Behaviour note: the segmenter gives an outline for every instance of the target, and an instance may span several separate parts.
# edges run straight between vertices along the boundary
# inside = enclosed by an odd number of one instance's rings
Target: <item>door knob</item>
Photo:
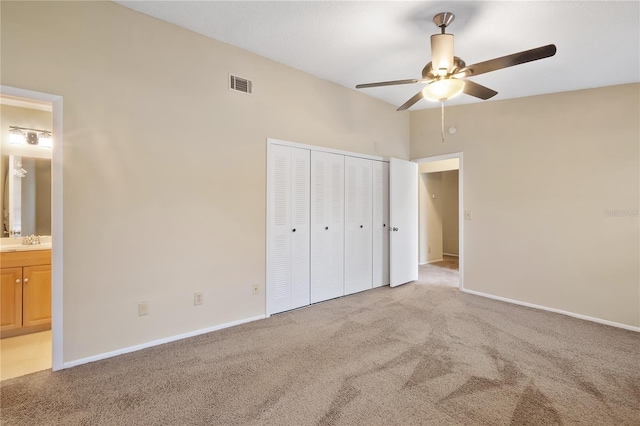
[[[24,278],[24,284],[26,284],[30,281],[29,280],[28,278]]]
[[[292,228],[292,232],[296,232],[296,231],[295,227],[293,230]]]
[[[15,279],[17,280],[14,282],[19,283],[22,281],[20,279]]]
[[[398,231],[398,229],[399,228],[395,227],[394,226],[393,231]]]
[[[363,228],[363,225],[360,225],[360,228]]]
[[[325,226],[325,230],[328,230],[330,228],[326,227]]]

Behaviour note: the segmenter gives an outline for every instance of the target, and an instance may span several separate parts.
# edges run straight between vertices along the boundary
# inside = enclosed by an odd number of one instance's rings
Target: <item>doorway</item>
[[[419,165],[418,169],[419,173],[419,259],[420,281],[430,284],[453,286],[463,289],[463,271],[464,267],[463,256],[463,222],[464,218],[463,201],[463,174],[462,153],[455,153],[446,155],[415,160]]]
[[[42,254],[50,247],[50,265],[19,268],[23,275],[22,279],[25,287],[29,278],[29,297],[40,306],[36,309],[32,303],[28,305],[28,312],[35,313],[32,319],[23,309],[22,316],[28,319],[24,330],[28,335],[15,330],[0,342],[3,358],[3,371],[7,361],[13,363],[2,374],[2,380],[50,368],[56,370],[63,368],[62,335],[62,149],[62,97],[54,95],[6,86],[0,86],[0,97],[3,109],[15,115],[26,114],[21,123],[12,123],[3,116],[3,154],[11,154],[14,167],[17,159],[23,166],[32,162],[29,156],[38,150],[44,151],[49,150],[49,167],[42,167],[38,170],[26,166],[19,174],[35,174],[47,177],[50,181],[44,186],[41,181],[30,194],[32,198],[20,207],[25,208],[36,199],[36,224],[7,222],[10,228],[16,241],[4,241],[3,255],[12,251],[25,252],[8,246],[20,243],[25,236],[38,235],[42,246],[33,252]],[[49,280],[46,286],[50,294],[50,301],[43,302],[41,290],[34,284],[42,285],[43,280]],[[51,326],[42,324],[42,306],[50,306]],[[36,114],[49,113],[48,126],[44,124],[37,125]],[[17,139],[24,137],[26,145],[11,139]],[[36,194],[44,187],[42,197]],[[9,149],[4,150],[11,142],[15,142]],[[19,128],[9,129],[10,124]],[[28,243],[36,243],[35,238]],[[34,156],[41,158],[44,154]],[[31,110],[34,116],[29,116]],[[3,232],[5,227],[3,219]]]

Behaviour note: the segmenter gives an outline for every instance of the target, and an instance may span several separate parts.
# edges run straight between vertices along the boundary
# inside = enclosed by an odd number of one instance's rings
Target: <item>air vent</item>
[[[237,76],[231,75],[230,76],[229,86],[230,90],[236,91],[247,94],[252,94],[252,81]]]

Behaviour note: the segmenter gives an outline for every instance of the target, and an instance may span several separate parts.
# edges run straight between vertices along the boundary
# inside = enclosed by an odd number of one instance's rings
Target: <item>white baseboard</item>
[[[554,308],[543,306],[502,297],[467,289],[460,288],[460,291],[471,294],[500,301],[546,311],[560,314],[580,319],[615,327],[637,332],[640,332],[640,327],[633,326],[625,324],[579,314]]]
[[[443,255],[455,257],[459,257],[459,255],[458,254],[444,253],[443,254]]]
[[[439,262],[443,261],[443,258],[438,259],[432,260],[427,262],[427,264]]]
[[[219,330],[250,322],[266,318],[266,314],[244,319],[218,325],[185,333],[164,338],[104,353],[68,362],[64,362],[62,368],[69,368],[88,363],[105,359],[124,354],[175,341]]]

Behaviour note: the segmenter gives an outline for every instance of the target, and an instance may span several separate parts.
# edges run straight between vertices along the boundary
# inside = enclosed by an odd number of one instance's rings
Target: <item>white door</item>
[[[346,156],[345,161],[345,250],[344,281],[345,295],[354,293],[372,288],[372,164],[371,160]]]
[[[387,162],[373,161],[373,222],[373,260],[372,264],[373,270],[373,288],[380,287],[390,283],[389,270],[389,165]]]
[[[309,230],[309,212],[310,150],[273,145],[269,148],[268,169],[268,208],[269,216],[268,231],[267,288],[269,314],[285,311],[309,304]]]
[[[392,232],[390,232],[390,283],[392,287],[418,279],[418,164],[412,162],[391,158],[390,163],[390,223]]]
[[[344,155],[312,151],[311,156],[311,304],[344,295]]]

